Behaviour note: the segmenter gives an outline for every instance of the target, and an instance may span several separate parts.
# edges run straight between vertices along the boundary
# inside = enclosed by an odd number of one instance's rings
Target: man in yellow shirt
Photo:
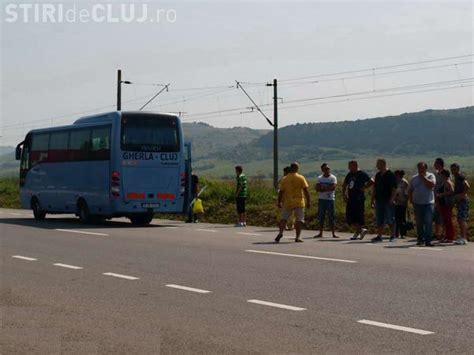
[[[308,189],[308,184],[304,176],[298,174],[299,168],[299,164],[295,162],[290,165],[290,173],[282,179],[278,196],[278,207],[282,208],[281,217],[279,224],[279,233],[275,239],[277,244],[283,236],[283,232],[290,216],[294,213],[296,221],[295,225],[296,235],[295,242],[304,242],[300,238],[302,227],[304,221],[305,207],[310,208],[310,197]]]

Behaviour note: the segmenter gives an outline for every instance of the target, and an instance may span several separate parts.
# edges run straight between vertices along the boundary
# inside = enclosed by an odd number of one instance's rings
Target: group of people
[[[348,163],[348,171],[342,186],[343,196],[346,207],[346,220],[354,232],[351,240],[362,240],[367,233],[365,218],[366,192],[371,189],[371,205],[375,211],[376,236],[370,240],[375,243],[384,241],[382,237],[385,227],[388,227],[391,242],[406,237],[408,230],[414,228],[409,212],[408,203],[413,205],[417,236],[417,245],[431,247],[435,238],[440,243],[467,244],[467,223],[469,210],[468,191],[470,187],[465,177],[460,171],[460,166],[456,163],[451,164],[449,171],[445,168],[443,158],[437,158],[434,163],[435,173],[428,172],[428,165],[424,162],[418,162],[417,167],[418,173],[407,182],[404,170],[390,170],[385,159],[377,159],[376,166],[378,171],[373,178],[360,169],[357,161],[353,160]],[[295,162],[284,169],[284,177],[280,180],[277,202],[281,215],[279,223],[279,232],[275,239],[278,244],[291,217],[294,216],[295,242],[302,242],[301,233],[305,218],[305,211],[311,207],[311,199],[306,178],[299,173],[299,165]],[[335,200],[337,181],[328,164],[324,162],[321,166],[322,174],[318,176],[315,188],[318,194],[318,207],[319,233],[313,238],[322,238],[326,217],[334,239],[338,237],[335,231]],[[239,221],[236,226],[246,226],[245,201],[248,193],[247,180],[241,166],[236,166],[237,179],[235,195]],[[459,237],[455,240],[455,229],[453,221],[453,211],[455,207],[457,211],[457,222],[459,229]],[[433,222],[436,228],[433,234]]]

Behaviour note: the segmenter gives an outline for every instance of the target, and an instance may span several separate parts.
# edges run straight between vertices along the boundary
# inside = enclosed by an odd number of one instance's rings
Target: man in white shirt
[[[331,170],[327,163],[321,164],[321,170],[323,174],[318,177],[317,180],[316,189],[319,194],[318,208],[319,225],[320,229],[318,235],[314,236],[314,238],[319,238],[323,237],[323,231],[326,214],[328,215],[328,221],[331,228],[333,238],[339,238],[335,233],[335,191],[337,184],[337,179],[335,175],[331,174]]]
[[[434,194],[434,188],[436,184],[436,179],[435,175],[427,171],[427,165],[424,161],[417,164],[418,174],[412,177],[409,187],[409,199],[414,207],[418,239],[417,246],[422,246],[423,244],[427,247],[432,247],[432,229],[434,210],[435,197]]]

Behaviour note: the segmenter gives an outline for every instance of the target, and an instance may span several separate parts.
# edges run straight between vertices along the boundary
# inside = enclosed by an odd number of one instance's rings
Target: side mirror
[[[21,145],[23,142],[18,145],[17,146],[15,152],[15,158],[16,160],[20,160],[21,158],[22,150]]]

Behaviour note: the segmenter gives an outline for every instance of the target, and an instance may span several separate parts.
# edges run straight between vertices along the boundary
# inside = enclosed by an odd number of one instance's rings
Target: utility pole
[[[273,144],[273,178],[274,188],[278,190],[278,175],[279,171],[278,156],[278,104],[277,83],[277,79],[274,79],[273,81],[274,97],[273,95],[274,104],[273,106],[274,110],[273,115],[274,113],[273,126],[274,131]]]
[[[132,82],[130,81],[123,81],[122,78],[122,72],[119,68],[117,71],[117,111],[121,111],[121,84],[132,84]]]
[[[117,72],[117,111],[121,111],[121,85],[122,81],[121,76],[122,73],[120,69],[118,69]]]

